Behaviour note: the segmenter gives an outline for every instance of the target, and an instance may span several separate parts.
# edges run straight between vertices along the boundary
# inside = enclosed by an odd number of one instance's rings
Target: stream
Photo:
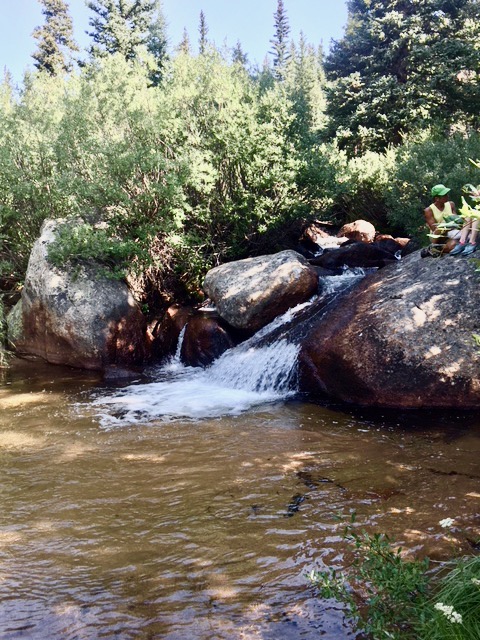
[[[295,392],[296,341],[287,341],[278,330],[296,314],[311,313],[304,304],[255,338],[219,358],[208,370],[185,368],[175,356],[171,362],[126,385],[108,384],[97,374],[17,359],[0,375],[1,516],[0,521],[0,639],[59,640],[136,639],[248,640],[343,639],[356,637],[338,602],[320,600],[306,577],[312,569],[346,565],[346,547],[341,535],[344,523],[336,515],[357,512],[358,526],[389,534],[411,552],[441,561],[455,550],[467,554],[477,542],[480,531],[480,417],[474,413],[370,411],[335,405],[317,406]],[[455,520],[450,536],[438,523],[447,516]]]

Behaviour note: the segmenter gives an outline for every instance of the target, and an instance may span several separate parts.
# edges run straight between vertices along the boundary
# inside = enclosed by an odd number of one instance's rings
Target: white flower
[[[479,586],[480,586],[480,579],[474,578],[472,578],[471,581],[474,585]]]
[[[449,528],[454,524],[454,520],[451,518],[446,518],[438,522],[442,528]]]
[[[442,604],[444,603],[437,603],[434,608],[437,610],[442,612],[448,620],[452,623],[462,624],[463,620],[462,615],[455,611],[454,612],[453,606]]]

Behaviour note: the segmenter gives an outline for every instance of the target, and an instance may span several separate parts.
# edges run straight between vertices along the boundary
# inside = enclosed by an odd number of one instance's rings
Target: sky
[[[225,44],[231,48],[239,41],[251,64],[261,64],[271,48],[270,42],[274,33],[274,14],[277,7],[277,0],[163,0],[163,8],[168,27],[169,42],[172,49],[181,41],[185,27],[195,48],[198,40],[198,29],[200,10],[204,12],[209,31],[206,37],[220,48]],[[21,82],[25,69],[34,67],[31,55],[36,50],[36,42],[32,36],[33,29],[44,22],[39,0],[0,0],[0,72],[6,68],[13,74],[15,82]],[[346,0],[283,0],[289,22],[291,37],[297,41],[301,30],[309,43],[316,45],[323,44],[324,50],[328,51],[331,41],[341,38],[347,18]],[[88,22],[92,12],[86,6],[84,0],[67,0],[74,25],[74,36],[82,51],[90,44],[90,38],[84,33],[89,27]]]

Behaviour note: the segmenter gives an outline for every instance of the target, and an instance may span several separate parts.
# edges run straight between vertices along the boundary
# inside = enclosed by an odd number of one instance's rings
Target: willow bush
[[[425,226],[423,211],[431,202],[430,190],[433,185],[443,183],[452,189],[451,198],[460,206],[463,185],[470,182],[474,183],[478,182],[478,170],[469,162],[469,158],[480,158],[480,134],[472,131],[469,135],[457,134],[450,137],[441,137],[426,135],[421,139],[416,138],[406,141],[404,145],[398,149],[389,187],[386,191],[385,201],[388,212],[388,220],[391,225],[403,228],[408,235],[419,237],[425,237]]]
[[[195,292],[208,268],[225,261],[283,249],[287,230],[297,222],[317,218],[334,220],[339,224],[359,217],[372,221],[378,230],[414,234],[423,226],[423,208],[429,203],[428,192],[431,185],[442,181],[452,187],[454,196],[470,178],[469,157],[480,157],[479,134],[437,140],[430,136],[405,142],[401,147],[350,158],[333,143],[320,143],[320,120],[306,117],[295,102],[291,83],[263,82],[261,74],[253,78],[240,64],[230,64],[213,48],[196,57],[180,52],[165,65],[161,82],[152,87],[148,60],[126,61],[121,55],[111,55],[69,75],[53,77],[43,73],[30,74],[18,93],[5,81],[0,87],[0,282],[7,290],[22,282],[33,243],[45,218],[80,217],[89,227],[81,237],[65,232],[55,254],[57,262],[99,259],[113,267],[117,275],[142,274],[144,289],[162,290],[170,296]],[[308,135],[299,135],[298,127],[313,127]]]
[[[443,183],[450,186],[452,199],[460,206],[463,184],[478,182],[478,170],[468,159],[480,158],[480,134],[474,131],[439,137],[438,133],[426,131],[423,135],[417,134],[408,139],[399,147],[390,147],[384,152],[367,152],[360,156],[350,158],[333,143],[314,148],[304,155],[306,161],[300,171],[300,185],[306,189],[308,202],[320,204],[321,210],[340,224],[360,218],[373,222],[378,231],[405,235],[427,242],[423,210],[431,203],[430,189],[434,184]]]
[[[68,196],[57,189],[58,168],[51,142],[56,138],[63,115],[62,104],[63,82],[45,75],[40,81],[27,77],[19,102],[15,102],[14,95],[7,83],[2,88],[0,127],[0,241],[1,253],[0,257],[2,281],[12,283],[22,279],[32,245],[37,236],[44,217],[58,215],[68,203]]]
[[[118,243],[118,251],[109,246],[109,258],[116,256],[120,269],[142,271],[153,266],[159,276],[170,272],[186,290],[193,290],[211,265],[254,252],[264,234],[295,216],[306,204],[296,182],[301,156],[287,135],[293,116],[286,92],[278,85],[263,90],[239,65],[228,65],[215,50],[200,57],[180,54],[166,67],[162,83],[157,88],[149,85],[148,66],[138,62],[127,62],[117,54],[67,77],[53,78],[41,73],[30,76],[17,100],[3,86],[0,148],[1,176],[0,234],[3,277],[21,281],[30,251],[44,218],[78,216],[90,224],[91,248],[85,235],[80,243],[72,236],[71,249],[77,259],[91,259],[92,247]],[[56,260],[69,258],[69,237],[62,237],[62,250]],[[96,243],[94,237],[97,229],[103,240]]]

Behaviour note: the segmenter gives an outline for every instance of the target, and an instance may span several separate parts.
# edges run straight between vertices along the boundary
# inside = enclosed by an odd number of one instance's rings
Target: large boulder
[[[289,249],[273,255],[263,256],[233,262],[216,267],[207,273],[204,283],[204,290],[216,306],[220,316],[235,328],[256,331],[292,307],[309,299],[317,291],[318,277],[315,271],[301,255]]]
[[[338,237],[345,237],[351,240],[369,243],[373,242],[376,234],[376,231],[374,225],[367,221],[363,220],[357,220],[355,221],[344,225],[338,233]]]
[[[14,343],[16,351],[21,355],[36,355],[51,363],[102,371],[110,365],[132,366],[143,363],[146,353],[146,323],[139,307],[124,282],[100,275],[94,265],[74,270],[70,267],[58,268],[49,263],[48,248],[62,222],[49,220],[43,224],[40,237],[34,244],[30,258],[21,299],[21,328],[16,327]]]
[[[357,241],[346,244],[336,249],[325,250],[320,256],[309,260],[310,264],[318,266],[327,269],[337,269],[345,266],[350,267],[377,268],[382,267],[396,260],[405,248],[393,239],[369,243],[361,242]]]
[[[299,361],[301,390],[326,395],[350,403],[372,406],[406,408],[427,407],[480,408],[480,352],[473,339],[473,334],[480,334],[480,280],[474,261],[448,256],[438,259],[421,259],[418,251],[401,261],[391,265],[364,280],[354,291],[340,299],[332,311],[314,327],[302,346]]]
[[[161,321],[157,323],[153,330],[153,341],[151,347],[151,357],[153,362],[161,361],[174,354],[178,346],[180,334],[192,315],[194,310],[190,307],[183,307],[177,304],[173,304],[167,310]]]
[[[234,346],[234,341],[226,329],[218,319],[209,315],[202,313],[198,313],[189,320],[186,329],[180,353],[181,361],[188,366],[198,367],[199,366],[205,367],[209,365],[227,350]]]

